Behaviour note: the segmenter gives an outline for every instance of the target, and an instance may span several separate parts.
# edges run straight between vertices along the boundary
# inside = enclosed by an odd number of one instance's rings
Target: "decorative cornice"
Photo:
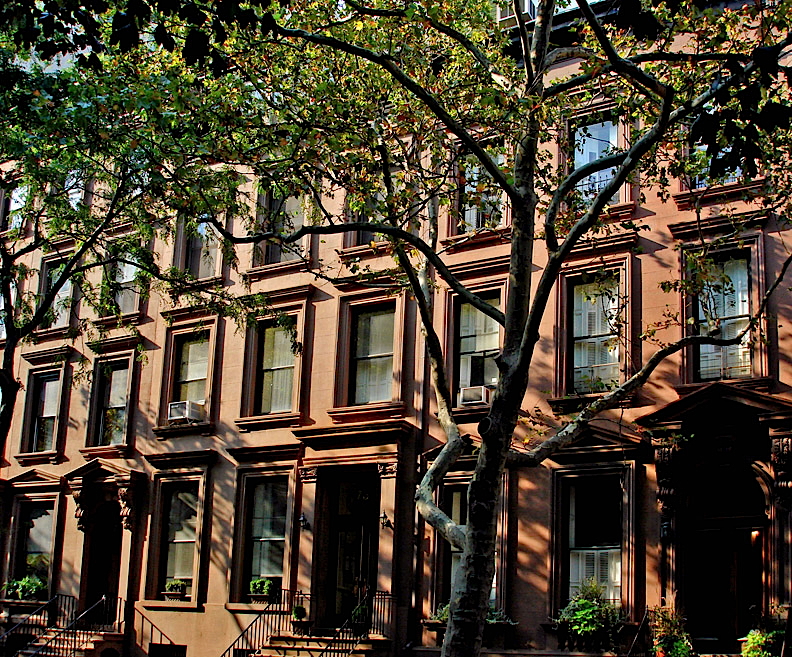
[[[98,354],[114,353],[124,351],[134,350],[139,345],[143,343],[143,337],[138,334],[124,334],[124,335],[113,337],[105,337],[87,343],[91,350]]]
[[[299,457],[302,450],[302,444],[296,444],[264,446],[250,446],[231,448],[227,448],[227,453],[239,463],[261,463],[289,461],[296,461]]]
[[[483,277],[489,275],[494,275],[503,274],[508,271],[509,263],[509,255],[504,255],[482,260],[463,262],[449,265],[449,269],[453,275],[459,278],[474,277]]]
[[[398,464],[395,462],[388,462],[386,463],[377,463],[378,472],[381,479],[395,478],[397,474],[398,468]]]
[[[202,466],[206,467],[215,463],[218,457],[218,453],[213,449],[207,449],[185,452],[169,452],[143,455],[146,460],[158,470],[165,470],[186,467]]]
[[[702,236],[708,237],[720,234],[728,234],[738,230],[761,227],[768,218],[767,213],[746,212],[730,216],[721,215],[668,224],[668,228],[673,238],[681,241],[688,242],[698,239]]]
[[[349,447],[379,445],[396,443],[415,434],[417,427],[402,419],[388,419],[324,427],[312,427],[293,430],[294,435],[307,446],[315,450]]]
[[[316,483],[318,472],[318,467],[314,466],[312,467],[300,467],[298,470],[299,478],[302,484],[307,484]]]
[[[21,357],[33,365],[41,365],[61,363],[67,362],[74,350],[72,346],[68,345],[63,345],[53,348],[31,352],[25,352],[21,354]]]
[[[639,236],[636,231],[616,233],[600,237],[594,237],[590,239],[581,239],[575,246],[572,251],[572,255],[576,257],[595,256],[607,253],[624,252],[631,250],[638,244]]]

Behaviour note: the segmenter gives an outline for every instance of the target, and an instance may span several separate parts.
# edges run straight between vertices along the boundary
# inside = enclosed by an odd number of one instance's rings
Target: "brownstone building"
[[[351,278],[335,285],[315,278],[309,267],[320,260],[388,266],[388,256],[365,236],[339,235],[307,239],[296,254],[275,244],[240,250],[239,270],[226,267],[211,236],[152,245],[164,260],[191,271],[196,278],[266,293],[275,309],[293,320],[302,351],[293,353],[287,330],[266,315],[243,332],[230,320],[127,289],[116,300],[127,327],[109,320],[102,338],[69,340],[66,329],[86,310],[71,288],[60,293],[73,302],[20,351],[21,395],[2,466],[5,580],[36,574],[45,586],[37,602],[3,601],[7,630],[32,611],[63,627],[99,601],[108,631],[95,650],[214,657],[257,649],[279,635],[340,628],[364,596],[379,649],[396,654],[433,650],[437,637],[423,621],[447,600],[457,555],[415,514],[414,487],[440,444],[416,307],[408,295],[367,288]],[[732,347],[692,349],[668,360],[628,404],[596,420],[586,437],[537,468],[508,468],[504,480],[492,604],[517,621],[509,646],[525,652],[556,651],[552,618],[584,579],[594,577],[637,628],[648,606],[674,603],[683,610],[699,652],[732,652],[757,615],[791,599],[788,455],[792,438],[792,363],[788,357],[792,316],[788,293],[773,297],[759,338]],[[656,349],[639,335],[671,313],[698,320],[698,301],[660,290],[659,282],[685,277],[684,252],[734,230],[725,208],[737,209],[742,234],[720,242],[714,257],[731,282],[711,295],[724,335],[741,330],[779,270],[790,237],[782,223],[737,200],[750,183],[734,180],[715,187],[676,184],[666,203],[634,184],[625,186],[608,209],[611,219],[640,217],[649,231],[619,229],[578,246],[556,284],[554,312],[548,313],[524,406],[544,415],[571,413],[612,381],[623,380]],[[456,416],[475,444],[477,423],[486,411],[500,328],[438,283],[435,321],[445,342],[458,396]],[[509,214],[496,197],[469,208],[464,199],[443,218],[445,261],[458,278],[496,306],[504,301],[508,284]],[[468,455],[449,473],[438,499],[458,523],[465,525],[463,500],[473,461]],[[619,126],[607,120],[589,126],[591,149],[623,140]],[[37,252],[30,260],[45,291],[54,258]],[[269,597],[252,596],[251,580],[271,580]],[[303,625],[289,623],[294,606],[306,607]],[[22,640],[17,628],[3,640],[16,648],[35,633]],[[289,201],[286,211],[298,222],[301,203]],[[59,605],[54,622],[52,606],[36,611],[50,597]],[[671,327],[663,339],[680,338],[682,328]],[[132,280],[132,273],[119,269],[118,280]]]

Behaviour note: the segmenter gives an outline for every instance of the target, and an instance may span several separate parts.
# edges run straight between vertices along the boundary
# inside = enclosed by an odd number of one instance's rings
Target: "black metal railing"
[[[73,620],[77,607],[77,600],[71,595],[57,594],[3,633],[0,637],[0,655],[7,657],[14,655],[44,634],[50,627],[65,627]]]
[[[336,632],[318,657],[327,657],[331,654],[335,657],[343,657],[351,654],[362,640],[366,639],[373,628],[373,604],[376,599],[376,595],[370,593],[364,595],[349,617]]]
[[[226,650],[221,657],[246,657],[257,652],[266,645],[272,635],[291,629],[292,610],[297,606],[305,607],[307,620],[312,617],[311,594],[285,589],[277,592],[271,597],[264,611],[255,618]]]
[[[109,598],[105,596],[82,612],[67,625],[54,634],[28,656],[33,657],[46,653],[47,657],[70,657],[91,640],[96,632],[121,632],[123,627],[124,600],[120,598]]]
[[[141,648],[148,655],[150,644],[161,644],[174,645],[175,642],[169,637],[147,617],[135,608],[134,613],[133,629],[135,640],[135,645]]]
[[[393,597],[389,592],[383,591],[376,591],[373,597],[372,604],[371,627],[371,632],[388,638],[392,638],[393,616]]]

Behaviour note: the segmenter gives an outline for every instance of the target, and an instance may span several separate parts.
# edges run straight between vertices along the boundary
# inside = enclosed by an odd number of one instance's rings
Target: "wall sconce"
[[[307,518],[304,513],[301,513],[301,514],[298,520],[300,527],[302,530],[306,530],[310,528],[310,524]]]
[[[384,510],[383,510],[381,515],[379,519],[380,519],[381,529],[389,528],[393,529],[394,525]]]

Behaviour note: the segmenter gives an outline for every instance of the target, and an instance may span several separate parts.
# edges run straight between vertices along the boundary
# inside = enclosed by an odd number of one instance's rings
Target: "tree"
[[[595,415],[617,405],[645,382],[665,358],[694,344],[734,345],[759,328],[759,320],[792,261],[787,258],[758,310],[739,334],[729,339],[705,332],[687,331],[681,340],[668,339],[685,318],[670,316],[665,326],[647,327],[644,337],[654,350],[623,383],[610,387],[530,451],[515,449],[514,440],[539,334],[556,279],[576,244],[616,229],[641,230],[637,219],[617,227],[604,216],[614,192],[640,174],[641,184],[668,193],[669,177],[762,176],[759,194],[743,200],[754,210],[789,216],[790,99],[784,62],[792,43],[786,12],[757,4],[730,6],[696,2],[622,2],[617,12],[579,0],[564,28],[554,27],[555,2],[539,0],[534,21],[526,22],[519,1],[513,4],[514,26],[500,30],[490,2],[432,4],[379,2],[367,5],[349,0],[343,3],[296,2],[287,6],[245,5],[248,19],[215,25],[211,49],[201,21],[185,16],[189,2],[141,13],[125,46],[151,54],[151,39],[171,49],[179,42],[187,64],[199,64],[209,50],[224,62],[208,75],[194,73],[187,132],[202,151],[204,165],[214,158],[226,179],[241,171],[255,177],[270,197],[310,197],[310,220],[298,227],[274,215],[257,224],[245,219],[246,205],[230,203],[227,214],[203,213],[200,219],[223,237],[227,245],[270,242],[290,248],[308,234],[352,233],[382,236],[397,267],[378,271],[353,261],[345,273],[370,284],[409,289],[416,300],[430,360],[439,422],[448,440],[417,489],[417,509],[440,534],[464,553],[453,589],[444,656],[478,655],[493,571],[499,479],[508,460],[534,466],[581,436]],[[432,310],[436,278],[503,328],[503,345],[497,358],[498,379],[489,413],[477,428],[482,443],[468,494],[468,524],[464,533],[434,502],[434,491],[467,443],[452,414],[452,388]],[[509,292],[502,311],[465,287],[444,264],[437,238],[438,208],[451,207],[463,187],[455,172],[472,164],[480,172],[469,202],[481,211],[494,194],[502,194],[511,205]],[[606,148],[589,163],[554,156],[558,142],[570,145],[569,120],[603,100],[609,119],[631,127],[626,145]],[[667,289],[702,294],[715,282],[726,286],[702,243],[701,254],[689,263],[696,276],[666,283]],[[140,78],[163,69],[163,62],[151,58],[138,64]],[[167,182],[186,191],[178,198],[190,204],[194,192],[175,176]],[[555,65],[570,61],[568,76],[556,78]],[[346,209],[338,211],[325,200],[344,196]],[[108,73],[123,64],[109,55],[103,65]],[[172,124],[155,128],[156,140],[168,137]],[[171,101],[159,97],[153,105],[163,115]],[[178,55],[171,55],[171,74],[180,76]],[[335,274],[320,265],[316,275],[333,278]],[[164,163],[176,150],[155,153]],[[541,265],[541,272],[532,286],[532,267]]]

